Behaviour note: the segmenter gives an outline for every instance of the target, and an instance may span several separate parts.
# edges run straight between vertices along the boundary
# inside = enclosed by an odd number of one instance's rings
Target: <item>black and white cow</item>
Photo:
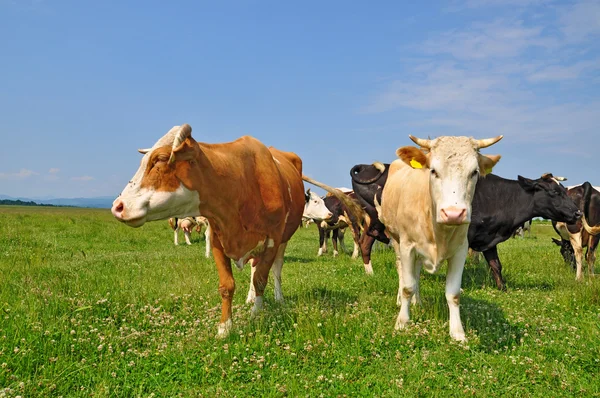
[[[583,254],[583,248],[587,248],[586,258],[590,275],[594,275],[595,252],[600,241],[600,191],[587,182],[579,186],[572,187],[568,189],[568,195],[583,212],[583,217],[575,223],[553,222],[553,225],[556,231],[560,236],[561,240],[553,239],[554,243],[561,247],[561,253],[566,262],[570,263],[576,270],[576,280],[583,280],[582,260]]]
[[[519,176],[517,180],[509,180],[490,174],[478,180],[472,204],[472,214],[468,233],[469,247],[474,250],[483,252],[491,270],[498,289],[505,290],[505,282],[501,274],[502,266],[497,254],[497,245],[511,237],[514,231],[526,221],[536,217],[541,217],[553,220],[568,222],[575,222],[581,217],[582,213],[567,195],[567,191],[552,174],[544,174],[540,179],[532,180]],[[373,176],[382,173],[380,165],[357,165],[351,170],[360,170],[351,174],[353,181],[369,186],[369,175]],[[367,201],[374,201],[373,193],[380,189],[376,186],[369,190],[356,191]],[[379,185],[374,180],[373,185]]]
[[[357,258],[359,250],[358,243],[360,235],[360,222],[347,208],[339,199],[334,196],[328,195],[323,200],[327,208],[333,216],[327,220],[316,222],[319,232],[319,246],[318,257],[327,251],[326,242],[330,235],[332,236],[333,253],[334,257],[338,255],[338,242],[340,243],[341,249],[345,252],[344,240],[345,230],[348,226],[351,229],[354,242],[354,248],[352,258]],[[353,199],[357,199],[353,191],[344,190],[345,195]]]

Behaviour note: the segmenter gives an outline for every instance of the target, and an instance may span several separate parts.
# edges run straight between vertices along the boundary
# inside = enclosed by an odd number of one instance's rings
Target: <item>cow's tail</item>
[[[177,227],[178,220],[175,216],[175,218],[169,218],[168,221],[169,224],[172,229],[175,230]]]
[[[367,216],[366,213],[361,206],[357,201],[351,198],[340,190],[329,186],[320,182],[316,181],[309,177],[302,175],[302,179],[307,182],[323,189],[330,193],[342,202],[346,207],[351,214],[359,221],[359,225],[362,226],[362,220],[365,220]]]
[[[586,181],[583,185],[584,190],[583,197],[584,201],[582,221],[583,226],[587,233],[595,236],[600,234],[600,226],[593,226],[593,227],[588,224],[587,219],[589,219],[590,213],[589,208],[590,208],[592,193],[593,195],[594,190],[591,184]]]

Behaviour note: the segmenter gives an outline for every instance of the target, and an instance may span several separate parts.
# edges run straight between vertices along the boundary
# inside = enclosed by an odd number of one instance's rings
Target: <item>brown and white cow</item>
[[[241,269],[248,260],[252,263],[255,298],[252,314],[263,307],[263,294],[267,283],[269,271],[273,267],[276,300],[282,300],[281,285],[281,272],[286,245],[300,224],[305,201],[303,188],[301,159],[293,153],[280,151],[272,147],[268,148],[255,138],[246,135],[230,143],[213,144],[199,143],[192,138],[190,125],[174,127],[151,148],[139,151],[145,154],[137,172],[121,194],[113,203],[112,212],[117,219],[133,227],[138,227],[149,221],[200,213],[209,220],[212,231],[212,249],[219,276],[219,289],[222,299],[222,313],[218,331],[218,337],[227,336],[232,326],[232,301],[235,289],[231,260]]]
[[[554,243],[561,247],[561,253],[566,261],[571,263],[576,269],[576,280],[583,280],[583,269],[582,265],[583,257],[583,249],[587,248],[586,258],[589,274],[593,275],[596,256],[595,252],[600,242],[600,187],[593,187],[588,181],[583,184],[578,186],[570,187],[567,192],[568,196],[573,200],[579,209],[583,211],[583,217],[575,223],[553,222],[554,228],[561,237],[561,242],[553,238]]]
[[[478,178],[495,165],[500,157],[480,155],[479,150],[498,142],[502,137],[480,140],[464,137],[441,137],[431,140],[409,137],[423,149],[408,147],[399,148],[396,153],[400,159],[391,164],[388,178],[382,193],[381,202],[376,204],[379,216],[392,240],[396,254],[399,277],[399,293],[401,306],[395,328],[404,329],[410,319],[409,306],[414,294],[418,291],[418,282],[421,265],[430,273],[436,272],[444,260],[448,260],[448,267],[445,293],[449,309],[449,326],[451,338],[464,342],[465,334],[460,318],[459,304],[462,274],[468,249],[467,234],[471,217],[471,204]]]
[[[196,217],[187,217],[183,218],[171,217],[168,221],[170,226],[174,232],[174,244],[178,246],[178,240],[179,230],[183,230],[185,240],[187,245],[191,245],[190,237],[192,230],[196,230],[197,233],[201,234],[203,229],[204,229],[206,248],[205,254],[206,258],[210,258],[210,225],[207,219],[201,215]]]

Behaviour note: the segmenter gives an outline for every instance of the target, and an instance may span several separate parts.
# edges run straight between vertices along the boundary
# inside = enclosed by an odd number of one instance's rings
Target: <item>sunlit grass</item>
[[[445,266],[439,275],[421,275],[422,306],[412,310],[413,323],[407,331],[394,332],[398,280],[391,250],[377,250],[373,256],[375,277],[366,277],[361,262],[342,254],[335,260],[329,253],[317,259],[318,239],[316,228],[300,229],[289,244],[283,274],[284,304],[274,302],[272,284],[267,288],[265,312],[251,321],[250,306],[244,303],[249,282],[249,269],[235,270],[234,331],[226,340],[214,339],[220,311],[217,276],[212,260],[204,258],[204,237],[193,235],[192,246],[174,246],[167,222],[155,222],[134,230],[115,221],[107,210],[0,207],[0,396],[253,396],[387,396],[424,395],[453,396],[596,396],[600,394],[600,281],[586,276],[584,283],[576,283],[573,271],[565,265],[550,238],[554,233],[550,225],[535,224],[532,238],[512,239],[499,247],[509,292],[497,292],[484,264],[468,264],[463,277],[462,318],[469,341],[465,346],[451,341],[448,335],[448,312],[444,296]]]

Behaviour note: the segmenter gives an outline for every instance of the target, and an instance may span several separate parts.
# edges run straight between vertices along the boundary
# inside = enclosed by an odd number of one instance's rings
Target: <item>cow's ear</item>
[[[415,147],[411,146],[405,146],[407,147],[402,147],[397,150],[396,153],[399,158],[407,164],[416,169],[427,168],[429,167],[429,155],[424,153],[423,151]]]
[[[536,181],[523,177],[519,175],[518,177],[518,181],[522,188],[523,188],[527,191],[534,191],[536,188],[538,184]]]
[[[308,189],[307,190],[305,194],[305,202],[309,202],[310,198],[310,188]]]
[[[491,173],[494,166],[498,163],[501,158],[501,155],[485,155],[479,154],[478,157],[480,171],[480,175],[484,176]]]

